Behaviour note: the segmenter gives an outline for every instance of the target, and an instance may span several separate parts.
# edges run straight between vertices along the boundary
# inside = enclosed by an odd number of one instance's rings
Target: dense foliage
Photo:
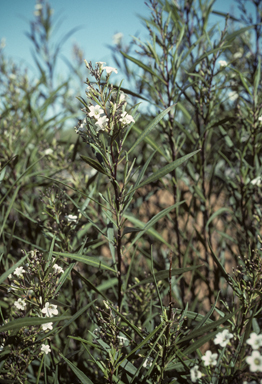
[[[34,58],[38,72],[36,80],[20,65],[5,57],[3,43],[0,50],[0,209],[0,312],[2,323],[0,330],[0,383],[44,384],[99,383],[215,383],[262,383],[261,250],[262,127],[261,64],[261,37],[262,5],[260,1],[238,1],[239,17],[215,11],[215,1],[149,0],[149,18],[143,20],[148,34],[146,43],[136,37],[126,46],[120,34],[112,52],[116,68],[86,61],[79,47],[73,46],[74,60],[66,59],[70,74],[64,79],[60,77],[58,62],[62,45],[74,30],[56,44],[53,39],[53,10],[46,0],[37,3],[28,35],[34,46]],[[212,14],[219,14],[223,26],[212,23]],[[119,83],[113,78],[119,72],[125,80]]]

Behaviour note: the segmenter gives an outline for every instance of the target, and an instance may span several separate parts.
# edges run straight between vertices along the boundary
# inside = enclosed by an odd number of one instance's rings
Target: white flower
[[[47,302],[45,304],[45,308],[44,308],[40,311],[45,314],[46,314],[47,317],[53,317],[51,316],[56,315],[58,314],[57,305],[49,304],[51,303]]]
[[[70,222],[76,222],[77,220],[77,216],[71,215],[65,216],[65,218]]]
[[[120,95],[119,102],[122,102],[126,100],[126,96],[125,93],[121,92]]]
[[[114,34],[112,38],[113,38],[113,41],[115,45],[120,45],[123,37],[123,33],[119,32],[119,33]]]
[[[262,357],[258,351],[252,351],[252,355],[246,358],[247,363],[250,365],[250,370],[251,372],[255,372],[257,371],[262,372]]]
[[[43,5],[39,3],[40,4],[36,4],[35,7],[36,10],[41,10],[43,7]]]
[[[87,114],[91,117],[93,117],[98,120],[100,117],[100,115],[104,113],[103,109],[98,105],[94,106],[90,106],[89,108],[90,112]]]
[[[229,99],[232,101],[235,101],[238,97],[238,93],[235,91],[230,91],[228,95],[229,95]]]
[[[143,365],[143,367],[147,368],[145,367],[150,367],[152,365],[153,359],[152,357],[147,357],[144,362]]]
[[[64,271],[61,267],[56,264],[54,264],[53,267],[54,268],[56,273],[63,273]]]
[[[134,118],[130,115],[127,114],[127,112],[124,112],[121,114],[122,118],[121,116],[120,121],[123,125],[127,125],[131,123],[131,122],[135,122]]]
[[[27,272],[22,268],[24,267],[18,267],[18,269],[17,267],[13,273],[19,277],[22,277],[24,272],[25,273]]]
[[[51,349],[49,345],[42,344],[41,348],[42,349],[40,350],[46,354],[47,354],[52,351],[51,350]]]
[[[53,153],[53,150],[50,148],[49,148],[45,150],[44,153],[45,155],[49,155]]]
[[[210,366],[208,365],[215,366],[217,363],[216,358],[217,360],[218,355],[217,353],[211,354],[213,353],[209,350],[207,351],[206,352],[204,356],[202,356],[202,360],[204,361],[204,366]]]
[[[105,66],[101,69],[106,70],[107,74],[109,74],[113,72],[115,72],[117,74],[118,73],[117,69],[114,68],[109,66]]]
[[[6,45],[6,39],[3,37],[0,42],[0,48],[2,48],[3,49]]]
[[[219,63],[221,67],[223,67],[227,66],[227,62],[224,60],[220,60]]]
[[[104,117],[100,117],[95,124],[98,126],[98,130],[101,130],[99,129],[104,130],[106,128],[108,119],[106,116],[102,116]]]
[[[14,302],[14,304],[17,309],[24,310],[25,306],[26,308],[26,304],[25,300],[24,300],[20,298],[18,300]]]
[[[196,381],[202,377],[202,373],[198,370],[199,366],[197,365],[194,366],[194,367],[190,369],[190,371],[191,379],[193,383],[198,382]]]
[[[226,329],[221,332],[217,334],[215,339],[214,342],[217,346],[218,343],[221,347],[225,347],[229,342],[230,338],[234,337],[233,336],[233,334],[229,333],[230,332]]]
[[[261,176],[259,176],[257,177],[251,181],[251,184],[254,185],[260,186],[262,181]]]
[[[237,59],[242,57],[244,55],[240,52],[236,52],[233,56],[234,59]]]
[[[1,344],[0,345],[0,353],[4,348],[4,343],[3,343]]]
[[[246,340],[247,344],[251,345],[253,350],[255,350],[259,349],[262,345],[262,334],[258,335],[254,332],[253,331],[250,335],[250,337],[247,341]]]
[[[96,63],[99,67],[103,67],[104,64],[106,64],[106,62],[103,62],[99,61],[101,62],[96,62]]]
[[[41,326],[44,331],[48,329],[52,330],[53,329],[53,325],[52,324],[54,323],[50,322],[47,322],[49,323],[42,324]]]
[[[130,343],[129,342],[127,338],[123,336],[117,336],[118,340],[119,338],[119,343],[120,345],[124,345],[126,342],[126,345]]]

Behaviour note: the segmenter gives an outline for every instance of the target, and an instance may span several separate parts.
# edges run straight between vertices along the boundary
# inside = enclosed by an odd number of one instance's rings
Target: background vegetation
[[[40,76],[33,82],[26,69],[5,57],[4,50],[0,50],[0,128],[1,132],[0,171],[0,256],[0,304],[2,323],[0,330],[0,383],[7,383],[201,383],[242,383],[253,380],[258,384],[262,378],[261,334],[261,185],[262,106],[261,87],[261,35],[262,7],[259,1],[239,1],[240,19],[221,13],[224,23],[223,30],[209,22],[214,1],[148,1],[148,19],[143,20],[148,34],[147,42],[135,38],[125,47],[120,40],[112,49],[115,65],[126,81],[120,84],[114,83],[114,72],[103,71],[103,64],[87,63],[83,69],[83,52],[74,46],[75,60],[68,64],[71,75],[63,80],[58,74],[56,63],[64,40],[54,43],[52,39],[53,22],[51,6],[43,0],[27,34],[34,44],[34,57]],[[98,104],[109,119],[102,130],[98,130],[97,119],[89,113]],[[51,329],[42,326],[51,320],[44,311],[48,302],[54,310]],[[124,111],[136,121],[123,124]],[[226,330],[229,336],[223,341],[217,336]],[[42,345],[50,346],[50,353],[43,352]],[[252,4],[255,18],[247,13]],[[212,352],[212,359],[205,359],[208,350]]]

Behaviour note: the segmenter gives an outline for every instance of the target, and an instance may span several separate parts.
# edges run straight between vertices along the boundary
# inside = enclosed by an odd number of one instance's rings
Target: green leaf
[[[169,279],[169,270],[163,270],[154,274],[155,278],[153,276],[145,279],[136,284],[129,288],[131,289],[131,290],[137,286],[149,283],[154,282],[154,280],[158,281],[161,280]],[[198,265],[200,266],[186,267],[187,268],[173,269],[171,270],[171,274],[172,276],[176,275],[180,275],[189,271],[191,271],[201,267],[203,267],[203,265]]]
[[[117,273],[114,269],[110,268],[110,267],[99,260],[98,261],[96,257],[91,257],[84,255],[75,254],[71,253],[57,252],[53,252],[54,255],[65,257],[69,257],[70,258],[91,266],[101,269],[105,269],[115,273]]]
[[[184,201],[180,202],[179,202],[163,210],[157,214],[150,220],[148,222],[144,227],[141,232],[137,235],[128,248],[129,249],[143,234],[149,230],[149,228],[150,228],[163,217],[169,213],[172,210],[180,205],[184,203]]]
[[[208,220],[206,224],[206,230],[207,230],[210,223],[219,215],[224,212],[230,212],[232,213],[231,209],[224,207],[223,207],[219,209],[211,215],[211,216]]]
[[[65,361],[75,374],[78,378],[82,384],[93,384],[93,382],[78,368],[65,357],[64,357],[62,353],[60,353],[60,355]]]
[[[130,56],[125,53],[126,52],[120,51],[122,55],[128,59],[129,60],[133,62],[137,65],[143,69],[147,72],[148,72],[152,74],[154,78],[158,78],[160,81],[166,85],[166,81],[160,76],[159,76],[157,72],[153,71],[150,67],[146,65],[142,62],[141,61]]]
[[[157,143],[149,137],[145,137],[144,140],[147,144],[148,144],[162,156],[164,157],[166,161],[169,161],[169,159],[167,155],[159,148],[159,144]],[[134,124],[133,126],[132,124],[132,129],[140,135],[141,135],[143,131],[140,129]]]
[[[228,281],[228,275],[225,270],[223,266],[220,262],[213,250],[209,241],[208,240],[208,244],[211,252],[211,255],[216,264],[217,264],[218,268],[220,271],[223,277]]]
[[[211,323],[201,327],[200,329],[196,329],[191,332],[186,336],[177,341],[177,344],[183,343],[186,341],[190,340],[199,336],[203,337],[203,334],[215,328],[224,323],[233,317],[235,313],[235,311],[233,311],[233,312],[216,321],[214,321]],[[226,328],[220,328],[215,332],[218,332]],[[187,354],[186,351],[185,354]]]
[[[9,322],[1,327],[0,328],[0,332],[4,332],[10,330],[19,329],[23,327],[26,327],[34,325],[39,325],[50,322],[50,317],[43,318],[35,317],[23,317],[25,318],[20,318]],[[56,316],[52,317],[52,322],[55,322],[69,319],[72,317],[70,316],[61,316],[55,317]]]
[[[261,70],[261,58],[259,57],[254,79],[254,97],[255,107],[257,104],[257,95],[258,87],[260,82]]]
[[[193,156],[201,150],[199,149],[176,160],[168,164],[156,172],[154,173],[149,177],[138,185],[134,187],[131,191],[129,191],[127,195],[133,193],[135,190],[144,186],[158,180],[167,174],[171,172],[191,157]]]
[[[3,221],[2,225],[0,229],[0,237],[1,239],[1,235],[4,229],[6,221],[12,208],[15,201],[17,195],[20,188],[20,186],[18,186],[14,192],[13,196],[12,196],[11,200],[8,204],[8,208]]]
[[[139,232],[141,231],[141,228],[129,227],[127,227],[129,226],[125,227],[123,232],[122,235],[123,237],[126,234],[130,233]],[[129,219],[129,215],[124,215],[125,218]]]
[[[136,226],[140,228],[135,228],[125,227],[124,232],[123,230],[123,235],[127,233],[135,232],[139,232],[144,228],[145,224],[146,223],[142,222],[133,216],[126,214],[122,215],[129,221],[136,225]],[[171,249],[173,250],[173,247],[160,235],[158,231],[154,230],[153,228],[149,228],[147,231],[147,233],[151,235],[166,245]]]
[[[28,255],[26,255],[15,264],[8,270],[0,276],[0,284],[1,284],[6,280],[9,275],[13,273],[14,270],[22,264],[23,264],[25,260],[30,256]]]
[[[107,175],[109,177],[111,177],[104,169],[99,162],[89,157],[80,155],[81,158],[92,167],[101,173]]]
[[[146,138],[146,137],[150,132],[159,122],[175,105],[172,105],[163,111],[146,127],[133,145],[128,152],[128,154],[143,140]]]

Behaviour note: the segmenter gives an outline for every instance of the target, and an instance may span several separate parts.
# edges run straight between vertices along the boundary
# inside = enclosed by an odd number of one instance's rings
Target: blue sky
[[[78,26],[82,26],[82,29],[76,32],[65,45],[62,53],[71,61],[71,50],[72,44],[77,42],[80,47],[84,52],[85,58],[89,61],[103,61],[112,66],[114,63],[111,57],[111,51],[105,46],[113,43],[112,36],[118,32],[122,32],[124,36],[124,42],[129,43],[131,35],[139,34],[142,38],[145,33],[145,29],[137,15],[145,16],[149,16],[149,9],[142,0],[48,0],[54,10],[54,17],[60,17],[64,20],[55,36],[58,38],[62,36],[71,29]],[[36,0],[0,0],[0,38],[6,38],[6,46],[4,51],[7,56],[11,57],[17,62],[21,62],[30,68],[33,63],[30,51],[32,44],[25,35],[25,31],[29,31],[29,24],[25,20],[32,20]],[[232,0],[217,0],[213,8],[219,11],[228,12],[233,2]],[[214,17],[214,22],[220,19]]]

